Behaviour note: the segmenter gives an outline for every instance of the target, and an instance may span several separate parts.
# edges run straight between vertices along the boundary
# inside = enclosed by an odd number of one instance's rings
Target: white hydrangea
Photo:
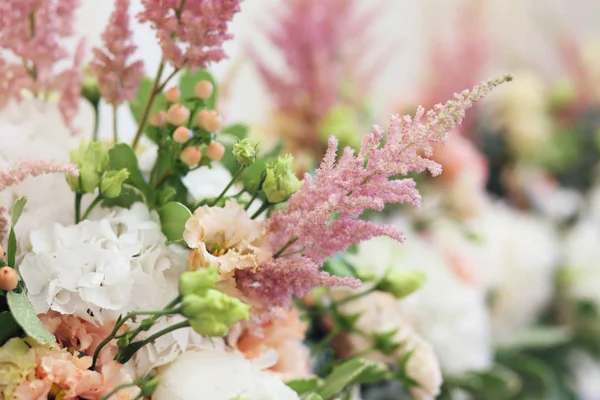
[[[177,280],[180,273],[187,268],[187,251],[177,245],[167,246],[157,215],[141,203],[137,203],[130,210],[117,208],[107,212],[98,220],[86,220],[77,225],[66,226],[56,224],[32,231],[29,236],[30,246],[19,267],[20,272],[28,288],[30,298],[38,314],[53,310],[66,314],[72,314],[90,321],[114,320],[121,314],[136,309],[160,309],[179,294]]]
[[[57,104],[32,99],[19,102],[11,101],[0,114],[0,167],[4,167],[24,157],[31,159],[63,161],[69,161],[69,150],[78,147],[80,141],[91,138],[94,119],[93,112],[88,103],[82,101],[74,125],[80,127],[80,132],[75,137],[63,121]],[[68,224],[74,221],[74,196],[62,174],[52,174],[26,180],[20,184],[10,188],[0,194],[0,204],[9,210],[16,197],[28,196],[27,212],[22,215],[18,225],[17,234],[19,238],[27,236],[31,229],[53,222]]]
[[[251,362],[245,359],[241,353],[223,350],[203,350],[197,351],[189,350],[169,365],[159,370],[160,383],[151,400],[195,400],[200,398],[214,400],[230,400],[236,398],[241,398],[255,400],[299,400],[298,395],[273,374],[262,370]]]

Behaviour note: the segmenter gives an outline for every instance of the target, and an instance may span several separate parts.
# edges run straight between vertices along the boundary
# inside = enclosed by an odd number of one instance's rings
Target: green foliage
[[[162,230],[167,238],[167,240],[173,242],[182,240],[186,221],[193,215],[188,208],[182,204],[177,202],[170,202],[162,206],[158,211],[161,222]]]
[[[213,92],[210,98],[203,102],[210,110],[215,108],[218,96],[218,88],[215,79],[209,72],[202,70],[198,70],[192,75],[189,70],[185,70],[180,77],[179,87],[181,92],[182,104],[191,109],[193,109],[196,97],[194,92],[196,84],[203,80],[209,80],[213,85]]]
[[[331,399],[348,387],[355,385],[374,383],[382,381],[391,377],[390,371],[384,364],[360,358],[355,358],[344,362],[334,368],[330,375],[325,378],[323,384],[315,391],[325,400]]]
[[[11,221],[11,227],[9,235],[7,251],[7,262],[8,266],[14,268],[16,261],[17,245],[16,234],[14,228],[18,221],[24,209],[27,202],[27,197],[19,197],[15,202],[12,208]]]
[[[153,85],[153,80],[147,77],[145,77],[140,83],[137,94],[134,100],[129,103],[130,110],[137,124],[139,125],[146,105],[150,97]],[[151,108],[150,115],[155,113],[166,107],[167,101],[163,93],[158,93]],[[156,142],[157,129],[147,126],[146,131],[147,136],[152,140]]]
[[[41,344],[50,344],[55,342],[55,337],[45,329],[38,317],[32,305],[28,299],[25,291],[18,292],[12,291],[7,293],[7,299],[10,310],[15,320],[27,335],[31,337]]]
[[[125,169],[130,173],[125,183],[139,190],[148,201],[152,201],[154,193],[151,186],[144,177],[139,167],[137,157],[132,148],[127,144],[123,143],[119,143],[109,151],[109,170],[120,170]],[[128,196],[132,195],[128,192]]]
[[[286,382],[287,386],[294,390],[297,394],[302,395],[308,393],[317,389],[322,382],[322,380],[317,376],[313,375],[293,380]]]
[[[2,311],[4,312],[0,312],[0,345],[2,345],[11,338],[17,336],[21,333],[21,329],[19,325],[15,320],[11,312],[7,311]]]

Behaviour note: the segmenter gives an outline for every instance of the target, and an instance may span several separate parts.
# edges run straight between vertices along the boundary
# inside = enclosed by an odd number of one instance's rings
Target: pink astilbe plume
[[[23,159],[4,169],[0,169],[0,192],[11,186],[18,184],[29,177],[34,177],[51,173],[65,173],[75,176],[79,175],[78,167],[74,164],[70,163],[50,161],[37,161]]]
[[[80,91],[80,81],[73,79],[69,82],[70,86],[66,92],[62,90],[63,79],[61,79],[61,73],[56,70],[56,65],[68,58],[69,53],[61,43],[64,39],[72,34],[74,12],[80,4],[80,0],[2,0],[0,4],[0,71],[0,86],[2,90],[0,105],[6,104],[10,96],[19,99],[24,90],[36,95],[54,92],[60,92],[68,98],[61,108],[65,122],[69,125],[76,110],[76,103],[71,101],[72,93]],[[70,75],[82,73],[81,68],[62,71]],[[81,59],[78,54],[75,59]],[[77,52],[82,52],[81,47]]]
[[[90,70],[98,79],[99,89],[107,104],[117,105],[125,101],[132,101],[136,94],[138,86],[144,75],[143,61],[139,60],[135,61],[129,59],[136,52],[136,47],[132,42],[132,32],[129,27],[130,17],[128,12],[130,1],[126,0],[117,0],[109,22],[102,36],[104,48],[93,48],[94,58],[90,64]]]
[[[140,22],[149,22],[154,28],[162,50],[164,59],[177,68],[181,68],[186,65],[192,69],[205,69],[210,63],[220,61],[226,57],[223,47],[224,42],[232,37],[228,32],[228,24],[240,9],[241,0],[142,0],[144,10],[138,15]]]
[[[364,67],[364,61],[371,52],[373,40],[368,36],[368,28],[376,12],[364,13],[357,9],[358,0],[289,0],[269,14],[269,20],[275,22],[273,26],[264,29],[268,40],[276,47],[283,57],[286,65],[284,74],[280,68],[273,68],[272,63],[261,59],[254,50],[250,54],[260,75],[275,103],[277,113],[284,117],[285,123],[273,132],[285,139],[285,151],[294,154],[301,150],[313,152],[316,157],[322,157],[325,150],[319,134],[319,126],[326,115],[341,101],[342,94],[341,85],[345,77],[358,85],[369,81],[366,76],[375,75],[376,71],[373,66],[361,71],[359,67]],[[365,90],[363,86],[357,95],[359,98]]]
[[[427,170],[433,175],[441,174],[441,166],[429,158],[432,153],[434,144],[445,143],[448,133],[459,125],[465,116],[465,110],[488,94],[490,90],[511,78],[503,77],[475,86],[472,91],[465,91],[443,105],[439,104],[426,113],[422,106],[418,108],[414,117],[393,115],[385,142],[384,129],[376,126],[371,133],[364,136],[358,156],[349,148],[345,149],[340,159],[336,162],[338,142],[334,137],[330,138],[327,152],[313,179],[308,173],[300,190],[291,197],[285,210],[273,213],[269,220],[269,240],[276,251],[274,260],[260,267],[256,273],[246,272],[236,275],[238,286],[246,296],[259,302],[272,305],[287,305],[291,298],[290,294],[301,295],[312,287],[324,285],[355,284],[348,279],[335,278],[318,271],[325,259],[345,250],[351,245],[376,236],[388,236],[399,241],[404,239],[402,232],[393,226],[376,224],[359,219],[364,210],[381,210],[388,203],[407,203],[419,206],[420,196],[412,179],[391,180],[394,176]],[[291,290],[276,287],[290,285]]]

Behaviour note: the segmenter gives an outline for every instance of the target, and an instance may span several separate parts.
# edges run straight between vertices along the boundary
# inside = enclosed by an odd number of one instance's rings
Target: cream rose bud
[[[183,126],[179,126],[174,132],[172,137],[173,139],[176,143],[182,144],[188,141],[190,137],[191,136],[190,131],[187,127]]]
[[[188,119],[190,115],[190,112],[188,108],[180,104],[174,104],[169,107],[167,114],[167,121],[173,125],[183,125]]]
[[[199,148],[194,146],[192,146],[184,149],[181,153],[180,158],[183,163],[189,166],[197,165],[201,160],[202,156],[201,152]]]
[[[177,103],[181,97],[181,93],[179,88],[175,87],[172,87],[165,92],[165,97],[169,102],[173,103]]]
[[[196,399],[200,393],[203,399],[220,400],[229,400],[242,397],[242,398],[268,400],[299,400],[298,395],[273,374],[263,371],[246,359],[240,353],[221,350],[204,350],[200,351],[188,350],[168,366],[159,370],[160,383],[153,395],[151,400]]]
[[[10,291],[16,288],[18,284],[19,279],[17,274],[15,270],[8,266],[0,268],[0,289]]]
[[[166,125],[167,119],[167,114],[165,111],[161,110],[161,111],[151,115],[149,121],[150,125],[157,127],[163,127]]]
[[[223,157],[225,152],[225,148],[221,143],[217,142],[212,142],[207,146],[206,151],[206,156],[212,161],[219,161]]]
[[[195,92],[196,96],[202,100],[206,100],[211,97],[212,94],[214,89],[213,85],[210,81],[204,80],[199,82],[198,82],[195,87]]]

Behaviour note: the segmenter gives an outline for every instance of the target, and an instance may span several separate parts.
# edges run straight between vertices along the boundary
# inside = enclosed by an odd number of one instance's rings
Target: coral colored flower
[[[227,28],[228,23],[240,9],[241,0],[142,0],[144,10],[137,16],[141,22],[149,22],[156,31],[156,35],[160,44],[164,58],[174,66],[180,68],[186,65],[193,69],[199,68],[203,69],[211,63],[219,61],[226,57],[223,48],[223,43],[231,38]]]
[[[109,22],[102,36],[104,48],[93,48],[94,58],[90,64],[90,70],[98,79],[99,89],[105,101],[110,104],[117,105],[125,101],[131,101],[136,95],[139,83],[144,76],[143,62],[130,60],[137,47],[132,42],[132,32],[129,27],[130,18],[128,12],[130,0],[117,0]]]
[[[296,378],[310,374],[311,362],[308,349],[303,342],[306,334],[307,324],[301,320],[299,311],[295,308],[285,312],[282,316],[264,324],[258,329],[245,329],[234,345],[249,359],[257,358],[270,350],[275,350],[278,356],[276,364],[269,369],[279,374],[286,380]]]
[[[187,222],[183,236],[188,246],[194,250],[190,257],[190,264],[193,269],[214,265],[218,266],[220,272],[224,275],[230,275],[234,270],[255,269],[262,263],[268,260],[271,256],[265,236],[265,223],[252,220],[243,208],[234,200],[230,200],[222,207],[213,207],[203,206],[198,208]]]

